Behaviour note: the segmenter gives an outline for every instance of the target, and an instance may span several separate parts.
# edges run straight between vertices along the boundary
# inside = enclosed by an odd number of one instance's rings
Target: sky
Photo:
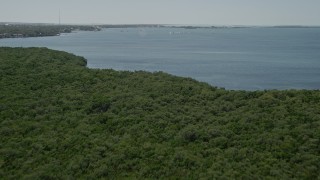
[[[59,8],[61,13],[61,23],[66,24],[181,24],[204,25],[315,25],[320,26],[320,0],[0,0],[0,22],[19,22],[42,23],[59,23]]]

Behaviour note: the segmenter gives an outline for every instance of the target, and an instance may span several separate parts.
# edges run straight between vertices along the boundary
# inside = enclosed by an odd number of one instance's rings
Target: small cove
[[[55,37],[48,37],[17,39],[0,39],[0,46],[19,47],[43,47],[70,52],[88,59],[88,68],[96,68],[134,71],[138,70],[153,71],[161,71],[180,76],[193,78],[200,81],[206,82],[214,86],[223,87],[227,89],[238,90],[289,89],[320,89],[320,28],[235,28],[201,29],[163,28],[117,28],[113,29],[104,29],[99,32],[77,32]]]

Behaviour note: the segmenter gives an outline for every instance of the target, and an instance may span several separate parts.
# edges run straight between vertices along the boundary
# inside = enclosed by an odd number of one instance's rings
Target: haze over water
[[[45,47],[69,52],[85,57],[88,61],[88,68],[110,68],[118,70],[129,70],[162,71],[179,76],[190,77],[220,87],[237,90],[288,89],[320,89],[320,28],[250,28],[194,29],[170,28],[124,28],[122,29],[105,29],[99,32],[78,32],[70,34],[64,34],[59,37],[50,37],[15,39],[0,39],[0,46],[25,47]]]

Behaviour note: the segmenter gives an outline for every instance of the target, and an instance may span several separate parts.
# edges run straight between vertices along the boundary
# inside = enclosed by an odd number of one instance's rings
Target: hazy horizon
[[[230,26],[231,27],[275,27],[279,26],[288,27],[292,26],[303,27],[320,27],[320,25],[311,25],[291,24],[283,24],[257,25],[253,25],[245,24],[247,25],[239,24],[172,24],[144,23],[98,23],[61,23],[61,25],[89,25],[87,26],[94,25],[98,25],[96,26],[103,25],[150,25],[171,26],[179,27],[180,26],[185,26],[204,27],[208,27],[212,26],[221,27],[227,26],[226,27]],[[22,24],[20,25],[27,24],[25,25],[31,24],[38,25],[36,24],[43,25],[59,25],[59,23],[41,22],[8,22],[0,21],[0,24]]]
[[[298,0],[284,0],[280,1],[272,0],[267,1],[257,0],[244,0],[240,1],[232,0],[165,0],[160,1],[150,0],[138,0],[134,1],[124,0],[93,0],[89,2],[85,0],[68,0],[70,1],[57,0],[53,2],[48,0],[31,0],[22,2],[18,0],[2,0],[0,10],[0,22],[39,23],[44,23],[57,24],[59,21],[59,9],[62,24],[158,24],[181,25],[228,25],[261,26],[291,25],[312,26],[320,26],[320,11],[318,10],[320,6],[320,1],[314,0],[308,0],[304,1]]]

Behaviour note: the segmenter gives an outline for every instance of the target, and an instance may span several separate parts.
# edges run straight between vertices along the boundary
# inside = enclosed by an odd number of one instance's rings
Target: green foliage
[[[59,33],[71,33],[71,32],[76,30],[87,31],[99,31],[100,29],[99,27],[95,26],[91,26],[61,25],[36,24],[9,24],[11,25],[0,24],[0,39],[3,38],[12,38],[33,37],[54,36],[61,34]]]
[[[63,52],[55,51],[44,48],[0,48],[0,179],[87,179],[111,178],[146,179],[164,178],[179,179],[310,179],[319,179],[320,163],[320,94],[318,90],[257,91],[253,92],[224,90],[187,78],[176,77],[162,72],[150,73],[141,71],[133,72],[92,69],[85,68],[85,59]]]

